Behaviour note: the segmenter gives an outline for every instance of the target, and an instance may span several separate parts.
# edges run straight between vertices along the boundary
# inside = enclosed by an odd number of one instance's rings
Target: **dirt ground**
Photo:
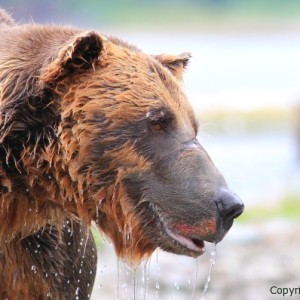
[[[135,272],[122,262],[118,261],[114,254],[113,247],[106,242],[99,250],[99,261],[96,281],[91,300],[102,299],[145,299],[149,300],[156,299],[184,300],[188,299],[223,300],[262,300],[285,299],[300,299],[299,291],[300,281],[300,236],[299,232],[300,222],[293,222],[285,220],[276,220],[253,224],[236,224],[222,242],[217,247],[216,262],[213,267],[208,289],[204,297],[202,295],[211,264],[211,253],[212,245],[207,245],[207,253],[198,259],[194,259],[175,255],[161,251],[156,252],[148,262],[144,262]],[[283,288],[298,288],[297,295],[282,295]]]

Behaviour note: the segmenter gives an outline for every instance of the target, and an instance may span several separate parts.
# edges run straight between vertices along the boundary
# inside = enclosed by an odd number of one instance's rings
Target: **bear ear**
[[[182,76],[184,70],[188,64],[190,57],[191,59],[191,54],[187,52],[177,55],[171,55],[167,54],[157,55],[153,57],[158,60],[164,66],[170,70],[171,72],[177,79],[182,80]]]
[[[100,54],[103,49],[103,44],[106,40],[106,38],[102,37],[96,32],[90,31],[91,32],[82,33],[74,37],[72,41],[68,44],[60,49],[53,61],[49,63],[41,73],[40,79],[46,84],[50,84],[58,81],[62,79],[68,75],[72,73],[91,68],[94,64],[99,58]]]

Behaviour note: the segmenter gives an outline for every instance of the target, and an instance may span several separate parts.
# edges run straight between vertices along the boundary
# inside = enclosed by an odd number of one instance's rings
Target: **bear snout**
[[[222,189],[214,198],[215,208],[215,212],[214,216],[210,216],[207,214],[202,215],[201,220],[194,219],[194,223],[182,221],[174,225],[175,232],[179,233],[184,236],[189,238],[193,241],[196,239],[200,239],[209,242],[213,243],[217,243],[221,241],[229,230],[233,224],[234,219],[241,215],[244,209],[244,205],[241,199],[235,194],[226,189]]]
[[[234,219],[241,215],[244,210],[244,205],[241,199],[235,194],[231,192],[226,190],[222,190],[221,194],[215,199],[215,202],[217,206],[217,209],[219,213],[222,220],[222,223],[232,223],[233,219]]]

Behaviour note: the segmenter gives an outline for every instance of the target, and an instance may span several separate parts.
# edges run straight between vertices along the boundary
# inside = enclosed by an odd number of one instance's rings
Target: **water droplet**
[[[79,287],[77,287],[75,293],[75,295],[78,295],[79,289]]]
[[[34,265],[32,265],[31,268],[32,271],[35,271],[36,270],[36,266]]]

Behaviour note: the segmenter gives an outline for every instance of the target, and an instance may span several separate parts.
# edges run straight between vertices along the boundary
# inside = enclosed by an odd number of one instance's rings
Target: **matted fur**
[[[86,35],[75,29],[52,26],[32,25],[16,26],[5,11],[1,10],[0,71],[1,94],[0,111],[0,208],[0,240],[1,250],[0,273],[3,279],[0,283],[0,297],[13,299],[51,298],[55,299],[64,297],[61,291],[68,276],[64,264],[64,241],[58,236],[52,242],[58,249],[55,253],[54,271],[45,272],[44,265],[39,268],[32,258],[33,248],[27,253],[25,244],[38,232],[46,232],[49,244],[49,226],[53,226],[53,230],[59,234],[67,220],[80,220],[86,224],[101,217],[100,227],[114,240],[117,253],[122,256],[137,261],[154,250],[143,238],[135,215],[139,211],[129,207],[120,181],[124,172],[147,169],[150,162],[136,152],[132,145],[121,140],[107,159],[103,154],[101,159],[104,166],[97,174],[88,172],[82,175],[82,169],[88,168],[95,163],[86,150],[100,130],[108,132],[101,143],[113,144],[115,138],[108,133],[135,118],[141,118],[147,110],[143,102],[138,110],[130,111],[125,101],[134,102],[139,107],[139,91],[123,91],[123,86],[117,87],[114,78],[121,71],[125,81],[131,81],[132,88],[139,79],[135,74],[148,71],[143,69],[143,62],[147,57],[137,49],[115,38],[107,40],[92,32]],[[85,124],[80,123],[82,114],[93,115],[98,109],[97,99],[86,102],[88,98],[93,97],[97,87],[97,93],[103,93],[102,104],[105,108],[102,118],[114,120],[114,115],[120,115],[116,122],[99,127],[96,121]],[[89,39],[93,39],[91,57],[80,58],[72,65],[77,48],[76,42],[81,45],[84,38],[90,46]],[[140,57],[141,65],[133,70],[125,70],[131,55]],[[118,169],[110,158],[121,156],[128,166],[126,170]],[[94,68],[107,67],[103,72],[104,80],[101,73],[94,77]],[[110,97],[118,97],[119,105],[110,107]],[[116,70],[108,61],[119,59],[120,64]],[[74,236],[81,236],[88,240],[88,234],[74,231]],[[148,91],[150,82],[142,82],[144,92]],[[100,58],[102,43],[108,43]],[[155,105],[149,92],[149,107]],[[140,236],[135,244],[131,244],[133,240],[132,236]],[[113,176],[102,176],[110,172],[118,172]],[[104,198],[107,203],[103,211],[97,209],[104,205]],[[86,195],[89,189],[93,190],[92,197]],[[66,300],[75,289],[70,288]],[[119,199],[109,203],[108,198]],[[85,53],[86,48],[77,50]],[[169,79],[171,86],[174,79]]]
[[[82,299],[89,298],[94,280],[96,261],[95,246],[90,231],[90,226],[93,221],[113,242],[117,255],[133,264],[149,256],[158,247],[171,252],[195,257],[203,253],[204,240],[215,242],[220,241],[232,225],[233,219],[242,212],[243,205],[227,192],[227,185],[196,138],[198,128],[194,114],[181,88],[182,73],[188,62],[190,54],[151,56],[118,39],[107,37],[93,31],[84,32],[71,28],[55,26],[30,24],[17,26],[4,11],[0,10],[0,129],[0,277],[0,297],[11,299],[70,299],[77,295]]]

